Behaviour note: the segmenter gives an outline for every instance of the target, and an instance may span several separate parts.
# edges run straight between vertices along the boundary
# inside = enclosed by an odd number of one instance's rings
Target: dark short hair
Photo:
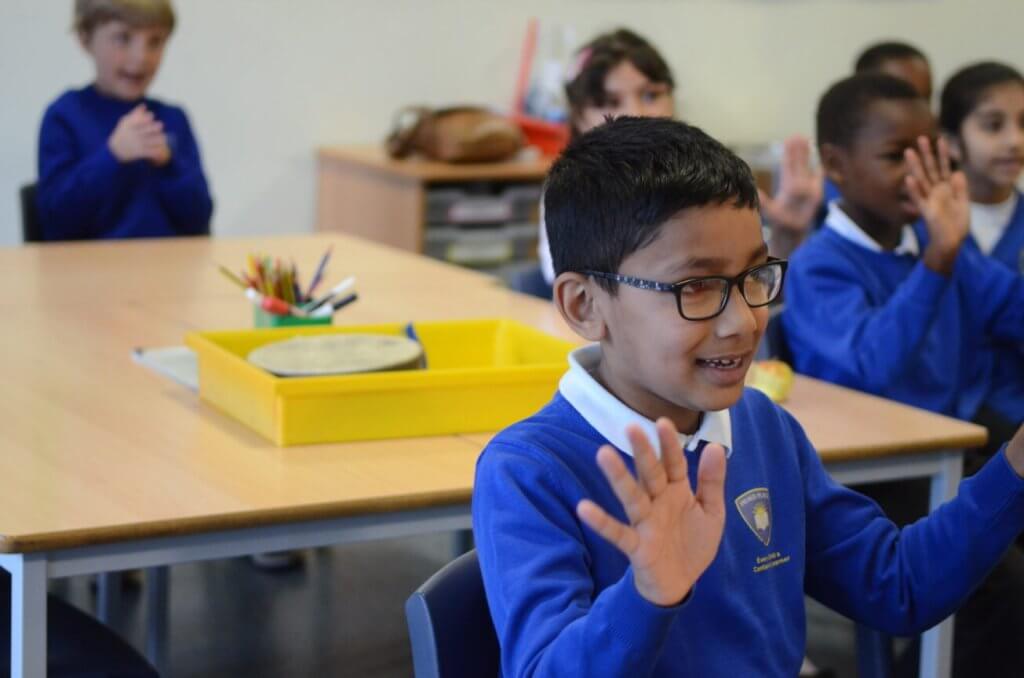
[[[553,165],[546,180],[544,200],[545,222],[556,272],[594,270],[615,273],[625,258],[655,240],[663,223],[686,208],[714,205],[758,209],[758,194],[752,172],[743,160],[698,128],[681,122],[657,118],[621,117],[601,125],[573,140]],[[607,289],[614,293],[616,284],[598,280]]]
[[[832,85],[819,100],[816,118],[816,134],[819,147],[827,143],[848,149],[866,122],[868,110],[873,103],[882,100],[913,100],[924,101],[912,85],[901,79],[881,73],[864,73],[845,78]]]
[[[597,36],[577,51],[577,71],[564,86],[569,107],[571,123],[587,106],[604,106],[606,102],[605,79],[608,73],[620,64],[627,61],[654,83],[662,83],[674,90],[673,75],[667,63],[655,47],[643,37],[625,28],[620,28],[614,31]]]
[[[1024,87],[1024,77],[1020,72],[1008,65],[990,61],[973,64],[963,68],[950,77],[944,86],[941,94],[939,122],[942,129],[951,135],[958,135],[963,122],[971,113],[991,87],[1008,83],[1016,83]]]
[[[855,73],[874,72],[880,70],[884,63],[890,61],[912,59],[916,58],[928,63],[928,59],[922,51],[915,47],[904,42],[894,41],[887,41],[871,45],[865,49],[855,61],[854,69]]]

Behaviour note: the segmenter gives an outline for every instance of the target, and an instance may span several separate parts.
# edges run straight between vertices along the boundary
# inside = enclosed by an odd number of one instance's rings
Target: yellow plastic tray
[[[247,362],[246,355],[257,346],[297,336],[310,336],[334,333],[370,333],[404,335],[406,324],[327,327],[297,327],[235,331],[194,332],[186,335],[186,343],[198,354],[200,398],[281,446],[314,443],[495,431],[535,412],[553,396],[573,344],[511,320],[471,320],[415,323],[414,328],[426,354],[427,369],[351,375],[279,378]]]

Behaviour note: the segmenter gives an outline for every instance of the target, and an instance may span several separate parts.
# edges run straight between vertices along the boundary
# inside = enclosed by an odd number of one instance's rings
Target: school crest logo
[[[767,488],[755,488],[745,492],[735,499],[735,504],[744,521],[757,537],[765,546],[769,545],[771,538],[771,524],[772,518],[769,492]]]

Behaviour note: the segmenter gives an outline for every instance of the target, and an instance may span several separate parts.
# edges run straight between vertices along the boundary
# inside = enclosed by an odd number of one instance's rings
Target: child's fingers
[[[969,200],[969,192],[967,179],[963,171],[956,171],[951,174],[950,179],[950,184],[955,198],[959,201],[965,201]]]
[[[943,179],[947,179],[952,175],[952,170],[948,143],[944,137],[940,136],[937,142],[937,146],[939,162],[939,170]]]
[[[799,150],[794,142],[794,136],[785,140],[783,147],[783,153],[781,165],[782,174],[785,176],[791,176],[799,168],[798,156]]]
[[[663,429],[659,418],[659,435],[671,436],[671,440],[661,440],[662,460],[669,482],[685,481],[687,489],[689,489],[688,472],[688,463],[679,441],[677,432],[671,424]]]
[[[919,155],[912,147],[905,150],[904,155],[909,171],[908,178],[913,178],[921,194],[927,194],[932,184],[928,178]]]
[[[762,217],[769,222],[773,222],[780,219],[779,216],[782,210],[782,199],[774,197],[767,194],[759,188],[759,204]]]
[[[656,497],[663,491],[667,484],[667,478],[664,467],[660,463],[648,437],[639,426],[629,426],[626,432],[631,445],[636,465],[638,479],[646,492],[651,497]]]
[[[125,117],[129,117],[133,119],[138,118],[145,117],[149,112],[144,103],[140,103],[133,108],[129,112]]]
[[[136,127],[139,133],[148,135],[151,134],[163,134],[163,123],[157,120],[151,120],[140,124]]]
[[[153,115],[143,104],[137,106],[124,116],[131,124],[136,125],[144,124],[155,119]]]
[[[918,144],[922,161],[930,183],[933,185],[941,181],[942,178],[939,172],[934,152],[930,141],[927,137],[922,135],[918,140]]]
[[[163,136],[163,127],[161,123],[154,121],[142,122],[144,121],[134,121],[127,126],[127,132],[139,139],[144,139],[148,137],[159,136]]]
[[[148,133],[139,136],[139,141],[142,145],[151,146],[163,146],[167,145],[167,140],[165,135],[161,132],[157,132],[155,133]]]
[[[726,467],[725,450],[721,445],[712,443],[705,446],[698,467],[698,481],[696,498],[699,504],[704,508],[705,512],[717,516],[724,516],[725,512],[724,501],[724,485],[726,473]]]
[[[914,175],[908,175],[905,179],[906,186],[909,194],[915,205],[921,210],[926,201],[926,197],[923,192],[920,184]]]
[[[610,446],[604,445],[597,452],[597,462],[617,498],[622,505],[630,521],[635,524],[648,515],[650,508],[650,498],[632,476],[619,456],[618,452]]]
[[[785,141],[785,151],[784,156],[788,165],[789,172],[794,175],[799,174],[808,174],[810,167],[810,149],[809,144],[805,138],[799,135],[794,135]]]
[[[143,146],[142,151],[143,155],[148,159],[157,160],[170,156],[169,150],[165,144],[148,144]]]
[[[612,517],[598,505],[589,499],[584,499],[579,502],[576,509],[578,517],[595,532],[628,556],[634,551],[637,545],[637,535],[633,530]]]

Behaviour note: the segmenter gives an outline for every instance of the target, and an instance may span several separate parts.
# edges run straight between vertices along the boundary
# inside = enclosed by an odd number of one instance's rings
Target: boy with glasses
[[[574,140],[551,169],[544,196],[555,269],[554,301],[570,327],[594,344],[577,350],[553,400],[539,413],[497,434],[478,461],[473,501],[473,521],[487,597],[502,650],[502,676],[795,676],[801,665],[805,641],[804,593],[852,617],[893,632],[925,629],[951,613],[1024,526],[1024,432],[979,475],[961,485],[960,496],[934,516],[900,532],[871,501],[831,480],[799,425],[787,413],[742,384],[785,273],[785,262],[769,259],[762,235],[756,187],[748,166],[720,144],[684,122],[620,117]]]

